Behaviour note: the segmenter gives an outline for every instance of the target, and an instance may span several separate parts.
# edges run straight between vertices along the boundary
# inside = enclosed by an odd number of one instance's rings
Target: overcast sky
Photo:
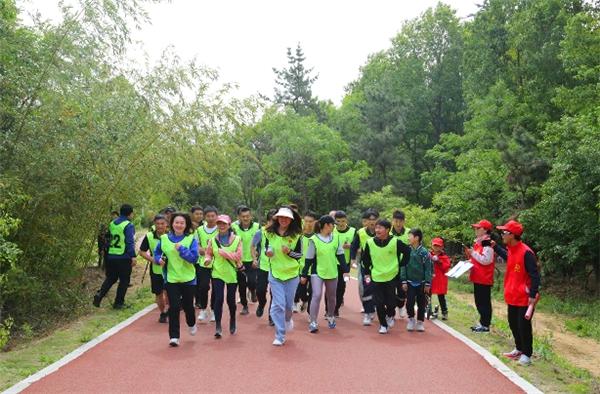
[[[222,0],[212,1],[190,0],[174,0],[146,7],[152,22],[134,35],[140,41],[151,59],[156,59],[168,45],[173,45],[177,53],[184,59],[197,58],[202,64],[219,70],[222,81],[239,83],[238,96],[245,97],[259,92],[272,97],[274,85],[273,67],[283,67],[286,63],[286,48],[301,44],[307,58],[306,62],[319,76],[312,92],[322,99],[330,99],[338,105],[344,94],[344,87],[358,76],[360,66],[365,63],[369,54],[389,47],[391,38],[400,30],[403,21],[417,17],[429,7],[435,6],[438,1],[428,0],[411,1],[407,0],[386,1],[382,0],[357,1],[353,0],[304,0],[300,1],[274,0]],[[57,18],[57,2],[52,0],[16,0],[19,7],[27,12],[38,10],[44,17]],[[464,18],[478,10],[474,0],[454,0],[446,2],[456,9],[459,17]]]

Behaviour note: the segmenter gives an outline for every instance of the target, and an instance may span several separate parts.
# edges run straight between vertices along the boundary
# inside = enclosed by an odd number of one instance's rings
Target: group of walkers
[[[241,306],[240,315],[249,315],[249,302],[257,303],[256,316],[261,319],[267,310],[269,325],[274,326],[274,346],[282,346],[294,326],[293,313],[308,312],[308,332],[318,333],[321,299],[325,301],[325,318],[329,329],[336,329],[351,269],[356,269],[364,326],[371,326],[376,315],[379,325],[378,333],[385,334],[394,327],[398,309],[400,317],[407,317],[407,331],[425,332],[425,313],[431,306],[430,296],[437,295],[442,320],[449,318],[446,297],[451,260],[444,250],[444,241],[441,237],[432,238],[430,251],[423,244],[423,233],[419,228],[406,229],[404,212],[395,210],[391,221],[379,217],[377,210],[369,209],[362,214],[362,227],[358,230],[351,226],[345,211],[338,210],[322,216],[310,211],[301,216],[295,204],[269,210],[262,226],[254,222],[251,210],[245,206],[238,207],[236,221],[211,206],[191,208],[190,213],[178,212],[170,206],[154,217],[153,225],[142,241],[138,254],[148,261],[152,289],[159,311],[159,322],[168,323],[170,345],[176,347],[180,342],[180,311],[183,310],[190,335],[196,335],[199,323],[215,322],[215,339],[223,336],[222,319],[225,302],[229,313],[229,334],[237,333],[237,298]],[[515,341],[515,350],[504,354],[524,364],[531,363],[532,347],[531,313],[537,299],[540,280],[535,253],[521,241],[523,226],[514,220],[496,228],[501,231],[504,248],[491,239],[493,227],[489,221],[482,220],[472,225],[476,237],[472,248],[464,246],[464,253],[473,265],[470,272],[476,306],[480,316],[479,323],[470,328],[476,333],[489,332],[492,317],[491,292],[497,255],[507,261],[504,289],[510,327]],[[132,206],[125,204],[109,226],[110,239],[106,261],[106,279],[94,297],[93,304],[98,307],[111,286],[119,280],[114,308],[122,308],[132,269],[136,260]],[[196,319],[195,307],[200,310]]]

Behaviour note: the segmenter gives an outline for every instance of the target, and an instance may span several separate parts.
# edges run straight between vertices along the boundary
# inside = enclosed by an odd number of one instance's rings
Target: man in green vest
[[[235,233],[241,238],[242,246],[242,261],[244,268],[242,271],[238,271],[237,278],[239,289],[240,300],[242,307],[241,315],[245,315],[249,314],[248,305],[247,289],[250,293],[250,298],[253,303],[257,302],[256,290],[257,280],[257,265],[253,263],[252,250],[252,239],[256,233],[260,228],[259,224],[253,221],[251,209],[243,205],[238,207],[237,211],[238,221],[233,223],[232,227]]]
[[[167,306],[168,302],[162,267],[158,264],[154,264],[154,260],[153,256],[162,235],[167,233],[169,227],[165,215],[159,214],[154,217],[154,230],[149,231],[144,238],[140,246],[140,254],[151,266],[150,272],[151,290],[155,297],[155,301],[160,312],[159,323],[166,323],[168,316]]]
[[[94,306],[99,307],[103,298],[114,284],[119,281],[115,299],[113,306],[116,309],[121,309],[125,306],[124,302],[127,289],[129,285],[132,268],[136,263],[136,257],[134,245],[135,228],[131,221],[133,218],[133,207],[128,204],[123,204],[120,208],[120,216],[112,221],[109,225],[109,230],[111,237],[107,256],[106,267],[106,278],[101,287],[95,295],[93,301]]]
[[[390,234],[397,239],[408,245],[409,244],[408,237],[410,229],[405,227],[405,215],[402,210],[396,209],[392,215],[392,228]],[[405,305],[406,303],[406,294],[403,289],[400,281],[398,279],[397,283],[398,285],[396,290],[397,294],[397,298],[400,318],[404,318],[408,317]]]
[[[345,260],[350,263],[350,247],[356,233],[356,228],[349,226],[347,215],[344,211],[339,210],[335,212],[334,216],[336,223],[334,234],[337,235],[344,250],[345,254]],[[334,317],[339,317],[339,308],[343,305],[346,288],[346,281],[348,277],[344,275],[343,271],[340,265],[338,265],[338,277],[336,297],[336,303],[334,311]]]

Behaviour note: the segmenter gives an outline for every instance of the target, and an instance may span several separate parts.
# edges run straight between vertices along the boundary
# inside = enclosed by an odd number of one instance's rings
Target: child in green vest
[[[432,263],[429,252],[422,244],[423,233],[419,228],[414,228],[409,231],[409,242],[411,247],[409,263],[401,267],[400,277],[403,289],[407,294],[407,312],[409,317],[409,321],[407,325],[407,330],[412,331],[416,330],[420,332],[425,331],[424,324],[425,311],[427,302],[426,296],[430,291],[432,276]],[[415,312],[414,308],[416,300],[417,306],[417,321],[415,322]]]
[[[161,323],[166,323],[168,315],[168,305],[162,267],[154,263],[153,253],[162,235],[167,233],[168,228],[168,224],[165,216],[161,214],[155,216],[153,221],[155,230],[147,233],[142,242],[140,248],[140,255],[150,264],[152,264],[150,271],[151,290],[155,297],[155,301],[160,312],[159,321]]]
[[[208,242],[208,246],[205,251],[205,266],[212,265],[212,284],[213,288],[212,295],[214,302],[213,308],[215,315],[216,326],[215,331],[215,338],[219,339],[222,335],[221,319],[223,310],[224,296],[225,287],[227,295],[226,298],[230,315],[230,332],[232,335],[236,333],[236,294],[238,279],[238,270],[243,269],[241,260],[243,247],[242,246],[241,238],[235,234],[231,227],[231,221],[228,215],[219,215],[217,219],[218,234]]]

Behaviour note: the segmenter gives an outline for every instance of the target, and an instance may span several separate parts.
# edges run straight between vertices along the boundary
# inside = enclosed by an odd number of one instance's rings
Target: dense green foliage
[[[547,275],[588,276],[594,271],[596,291],[600,286],[600,92],[600,12],[596,4],[575,0],[489,0],[468,20],[460,20],[449,6],[442,4],[403,24],[389,47],[369,57],[338,108],[312,96],[313,70],[306,67],[302,47],[288,51],[288,68],[274,70],[277,86],[274,99],[231,100],[228,85],[220,85],[216,73],[192,63],[184,64],[170,50],[150,69],[134,69],[121,61],[130,37],[130,22],[145,23],[143,3],[135,0],[82,1],[78,8],[65,8],[63,21],[57,25],[37,20],[30,28],[20,23],[14,1],[0,1],[0,206],[0,341],[26,321],[35,329],[65,316],[88,299],[81,299],[82,273],[93,257],[96,232],[110,210],[127,201],[135,206],[138,217],[146,218],[170,202],[185,210],[193,203],[216,205],[229,213],[239,203],[249,204],[261,218],[267,209],[290,201],[323,214],[333,208],[347,209],[356,225],[360,210],[375,206],[387,217],[395,207],[407,211],[407,225],[423,227],[427,239],[439,234],[450,240],[468,242],[473,232],[467,224],[484,217],[498,223],[515,216],[526,224],[525,240],[537,249]]]

